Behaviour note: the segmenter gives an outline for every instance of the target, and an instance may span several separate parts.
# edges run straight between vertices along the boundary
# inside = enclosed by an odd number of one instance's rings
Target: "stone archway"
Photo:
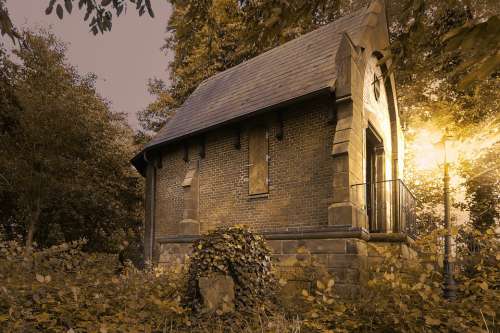
[[[401,147],[400,146],[398,131],[399,125],[398,116],[398,112],[396,98],[396,94],[394,86],[394,80],[393,76],[389,73],[388,68],[386,62],[379,65],[382,73],[385,90],[387,96],[388,108],[388,112],[390,120],[391,136],[392,158],[392,179],[395,180],[399,179],[399,155]],[[379,51],[374,51],[372,54],[375,58],[379,60],[383,58],[383,54]]]
[[[391,219],[392,225],[390,229],[393,232],[400,232],[400,222],[396,211],[398,206],[397,202],[399,194],[398,180],[401,176],[402,168],[400,164],[403,160],[399,157],[403,150],[403,141],[400,125],[397,104],[394,77],[389,72],[387,63],[383,63],[378,66],[381,72],[387,100],[387,111],[389,116],[390,126],[391,158],[390,156],[391,166],[391,178],[392,182],[388,185],[390,188],[391,198],[388,199],[392,201],[391,205],[393,211],[389,214],[394,217]],[[372,56],[379,60],[383,58],[383,54],[379,51],[372,52]]]

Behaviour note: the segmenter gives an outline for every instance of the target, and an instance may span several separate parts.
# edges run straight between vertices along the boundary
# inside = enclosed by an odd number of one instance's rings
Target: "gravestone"
[[[223,314],[234,311],[234,301],[235,297],[234,288],[234,281],[230,276],[219,274],[199,278],[198,284],[203,301],[203,312]]]

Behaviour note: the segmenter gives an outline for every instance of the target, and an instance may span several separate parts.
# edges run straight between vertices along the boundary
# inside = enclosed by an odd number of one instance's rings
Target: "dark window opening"
[[[384,152],[383,143],[381,139],[373,129],[370,126],[366,131],[366,171],[366,205],[368,220],[368,224],[370,232],[384,232],[386,227],[385,196],[385,173]]]

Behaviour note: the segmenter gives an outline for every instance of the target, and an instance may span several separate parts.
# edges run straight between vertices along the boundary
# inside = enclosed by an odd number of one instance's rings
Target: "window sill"
[[[265,193],[261,194],[257,194],[251,195],[248,196],[248,200],[259,199],[263,198],[267,198],[269,197],[269,193]]]

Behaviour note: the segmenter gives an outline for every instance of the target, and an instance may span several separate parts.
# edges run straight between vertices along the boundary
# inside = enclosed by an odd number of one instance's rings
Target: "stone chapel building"
[[[277,258],[284,259],[296,255],[304,248],[333,271],[344,284],[357,283],[366,264],[370,262],[369,242],[391,243],[407,254],[413,220],[412,207],[413,197],[400,180],[403,170],[403,139],[397,106],[394,77],[386,72],[390,62],[377,65],[390,44],[384,2],[375,0],[371,5],[211,77],[201,83],[159,133],[133,158],[132,163],[146,179],[145,258],[166,263],[189,252],[191,242],[201,234],[221,225],[244,224],[264,235]]]

